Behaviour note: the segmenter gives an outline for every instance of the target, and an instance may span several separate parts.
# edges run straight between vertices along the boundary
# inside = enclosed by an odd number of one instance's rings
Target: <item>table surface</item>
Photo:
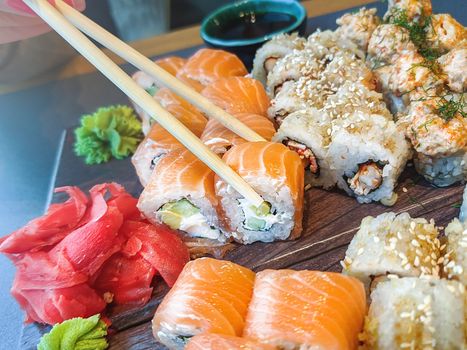
[[[91,112],[103,104],[121,103],[127,99],[121,92],[102,76],[90,87],[89,78],[96,71],[81,57],[77,56],[64,67],[57,71],[14,86],[0,86],[0,105],[4,114],[0,120],[0,154],[2,160],[0,164],[0,180],[2,184],[0,191],[0,198],[2,205],[0,211],[0,237],[21,226],[29,220],[43,213],[50,200],[49,196],[63,139],[63,130],[77,124],[80,115]],[[23,315],[9,293],[14,271],[13,267],[5,257],[0,255],[0,301],[2,314],[0,320],[0,349],[17,349]],[[132,43],[137,50],[149,57],[164,55],[174,51],[191,52],[190,48],[203,44],[199,34],[199,26],[195,26]],[[310,18],[373,2],[372,0],[313,0],[304,2]],[[105,91],[105,102],[101,99],[98,91]],[[124,65],[126,71],[131,72],[135,69]],[[62,80],[69,80],[64,90]],[[111,55],[118,64],[123,62]],[[442,0],[435,0],[434,5]]]

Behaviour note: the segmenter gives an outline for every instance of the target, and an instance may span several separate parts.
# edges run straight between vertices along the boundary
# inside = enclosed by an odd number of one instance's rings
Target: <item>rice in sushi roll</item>
[[[464,190],[463,199],[463,201],[460,210],[460,212],[459,217],[460,221],[467,222],[467,184]]]
[[[455,218],[445,229],[445,233],[447,240],[445,251],[446,252],[443,258],[443,275],[450,279],[458,280],[465,285],[467,285],[467,222],[462,222]]]
[[[432,278],[416,278],[410,277],[386,281],[379,284],[371,295],[371,303],[365,325],[364,333],[361,338],[364,342],[362,349],[374,350],[415,349],[452,350],[461,350],[466,348],[467,344],[465,328],[467,330],[466,319],[467,312],[465,303],[466,297],[465,286],[458,282]]]
[[[273,141],[282,143],[292,150],[298,153],[304,164],[305,168],[305,183],[314,186],[328,189],[336,185],[336,172],[328,155],[328,148],[331,141],[330,132],[330,121],[326,113],[322,113],[313,107],[305,110],[297,111],[289,115],[283,122],[273,139]]]
[[[268,74],[273,68],[278,60],[294,50],[299,50],[303,49],[306,42],[306,38],[299,37],[297,33],[291,34],[280,34],[268,41],[259,49],[257,51],[253,62],[252,77],[260,81],[266,87],[266,79]]]
[[[374,201],[380,201],[388,206],[394,204],[397,197],[394,191],[398,178],[411,154],[409,145],[405,138],[403,133],[398,130],[394,122],[380,115],[357,111],[344,119],[335,119],[331,130],[332,140],[328,152],[336,171],[337,181],[337,186],[356,198],[361,203],[368,203]]]
[[[225,230],[229,236],[242,243],[252,243],[256,241],[270,242],[276,240],[294,239],[301,234],[302,226],[304,182],[304,171],[302,162],[298,155],[285,146],[278,143],[266,142],[248,142],[236,146],[230,149],[223,157],[224,162],[239,174],[266,201],[259,207],[253,206],[228,184],[220,178],[216,176],[215,189],[221,208],[226,218],[226,226]]]
[[[385,279],[387,275],[408,276],[439,275],[440,242],[437,237],[439,232],[433,221],[429,222],[422,218],[411,218],[408,213],[397,214],[392,212],[388,212],[375,217],[368,216],[362,220],[360,228],[352,240],[347,250],[345,258],[342,263],[343,267],[343,273],[353,276],[359,279],[367,286],[368,290],[372,289],[377,282]]]
[[[164,223],[171,227],[185,232],[190,237],[199,237],[213,240],[226,241],[221,231],[217,211],[218,201],[214,189],[214,172],[186,149],[177,149],[164,156],[155,166],[151,176],[138,201],[138,208],[148,220],[154,223]]]

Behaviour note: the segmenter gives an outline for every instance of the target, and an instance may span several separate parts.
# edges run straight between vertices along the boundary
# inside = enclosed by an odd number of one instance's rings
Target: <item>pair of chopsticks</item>
[[[234,188],[245,198],[255,206],[259,206],[264,200],[239,175],[228,166],[182,123],[167,111],[117,65],[84,35],[81,31],[88,35],[138,68],[153,76],[159,82],[190,102],[211,117],[216,119],[229,129],[248,141],[264,141],[264,139],[235,118],[177,79],[153,62],[76,10],[61,0],[55,0],[55,7],[46,0],[23,0],[29,7],[83,56],[124,93],[144,110],[181,143],[225,181]]]

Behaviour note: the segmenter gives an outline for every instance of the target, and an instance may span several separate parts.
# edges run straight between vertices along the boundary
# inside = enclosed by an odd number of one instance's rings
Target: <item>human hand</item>
[[[34,12],[21,0],[0,0],[0,44],[20,40],[42,34],[51,30],[49,26],[34,14]],[[84,10],[85,6],[85,0],[65,0],[65,2],[80,11]],[[49,2],[54,3],[54,0],[49,0]]]

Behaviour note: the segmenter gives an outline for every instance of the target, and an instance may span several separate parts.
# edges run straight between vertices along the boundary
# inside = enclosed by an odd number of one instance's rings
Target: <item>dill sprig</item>
[[[466,105],[464,99],[464,94],[461,94],[458,100],[455,99],[455,96],[447,94],[439,97],[437,101],[437,105],[436,110],[440,117],[447,121],[451,120],[453,118],[458,114],[465,118],[467,117],[467,113],[465,111]],[[452,98],[445,98],[449,96]]]
[[[435,61],[441,54],[439,50],[431,46],[428,41],[428,35],[433,29],[431,16],[421,16],[418,22],[416,21],[411,21],[408,16],[406,10],[393,8],[391,14],[387,17],[386,22],[392,24],[405,28],[409,33],[410,39],[417,48],[419,53],[428,61]]]

